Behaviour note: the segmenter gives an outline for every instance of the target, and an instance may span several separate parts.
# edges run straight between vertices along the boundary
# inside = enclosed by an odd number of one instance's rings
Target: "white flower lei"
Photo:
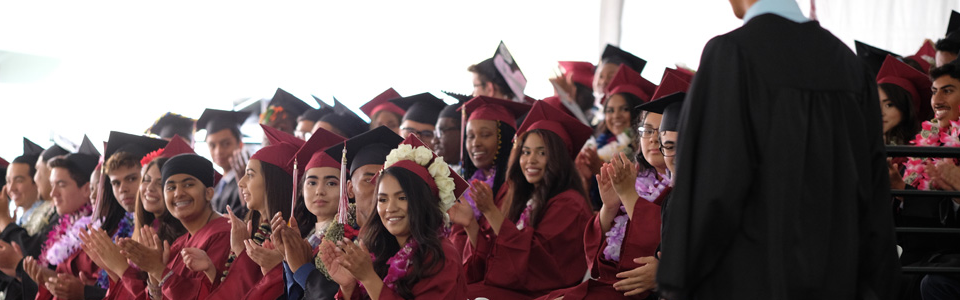
[[[450,223],[449,216],[446,211],[454,205],[456,198],[454,195],[455,184],[454,180],[450,176],[450,169],[448,164],[442,159],[434,159],[434,155],[432,151],[426,147],[420,146],[415,148],[407,144],[401,144],[387,155],[384,165],[384,169],[388,168],[398,162],[404,160],[410,160],[426,168],[435,181],[440,199],[440,208],[443,213],[446,223]]]

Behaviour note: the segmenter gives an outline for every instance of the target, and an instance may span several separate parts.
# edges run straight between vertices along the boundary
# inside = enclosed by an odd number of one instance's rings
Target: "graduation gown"
[[[623,292],[618,291],[613,288],[613,284],[623,279],[615,277],[617,273],[632,270],[642,265],[633,262],[634,258],[654,256],[660,242],[661,210],[659,204],[671,193],[668,186],[653,203],[641,198],[637,199],[633,212],[633,218],[628,221],[621,246],[619,262],[606,259],[603,252],[607,246],[605,233],[602,229],[599,213],[587,226],[584,233],[584,248],[590,272],[591,279],[570,288],[558,290],[537,299],[551,300],[563,296],[565,300],[596,299],[644,299],[651,295],[649,291],[636,296],[625,297]]]
[[[230,225],[227,218],[220,217],[210,221],[195,234],[185,234],[181,236],[171,245],[170,252],[171,258],[162,274],[166,278],[161,287],[161,292],[164,299],[205,299],[211,290],[215,289],[220,283],[220,275],[226,269],[225,265],[230,252]],[[210,282],[202,272],[195,272],[188,269],[179,253],[183,248],[197,248],[206,252],[217,270],[214,283]],[[125,290],[135,295],[134,299],[149,299],[144,280],[135,272],[131,272],[132,267],[118,280]]]
[[[82,249],[78,249],[72,255],[56,267],[56,273],[70,274],[77,277],[82,272],[91,276],[99,276],[100,269],[86,254]],[[107,291],[97,286],[84,285],[84,299],[103,299]],[[38,284],[38,290],[35,299],[42,300],[61,299],[52,295],[49,290],[46,289],[44,284]]]
[[[441,243],[443,250],[443,264],[438,273],[426,278],[421,279],[412,287],[413,299],[467,299],[467,283],[463,269],[460,264],[459,254],[456,249],[449,240],[441,239]],[[393,290],[384,285],[379,295],[378,299],[383,300],[399,300],[404,299]],[[366,299],[360,295],[364,294],[359,286],[349,298],[353,300]],[[335,299],[345,299],[343,295],[338,293]],[[410,266],[415,269],[418,266]]]
[[[847,46],[814,21],[799,24],[771,13],[752,18],[743,27],[707,42],[698,71],[683,104],[679,126],[677,168],[672,195],[663,221],[662,254],[657,277],[662,296],[669,299],[842,299],[894,297],[899,272],[890,204],[890,186],[883,143],[877,89],[874,78]]]
[[[236,258],[230,268],[229,273],[219,287],[212,291],[206,299],[232,300],[241,299],[257,299],[274,300],[280,298],[284,295],[284,290],[283,267],[279,264],[266,274],[263,274],[260,266],[255,262],[243,251]]]
[[[448,237],[461,255],[461,257],[466,257],[464,250],[469,241],[469,237],[462,226],[454,224],[451,228],[451,233]],[[494,203],[497,207],[501,207],[510,185],[509,182],[504,182],[494,199]],[[481,228],[490,227],[482,214],[477,221]]]
[[[286,298],[293,300],[300,299],[323,300],[330,300],[334,299],[339,290],[339,284],[323,275],[313,262],[306,263],[299,268],[295,273],[290,270],[288,265],[284,261],[284,282],[287,289]],[[319,244],[313,250],[314,257],[319,253]]]
[[[587,266],[583,247],[584,229],[591,220],[592,212],[582,195],[574,190],[568,190],[550,199],[541,213],[541,222],[534,228],[529,226],[519,231],[514,221],[504,220],[499,235],[495,234],[491,228],[483,228],[479,235],[476,247],[468,243],[465,248],[464,267],[469,282],[468,293],[469,298],[482,297],[493,299],[530,299],[544,295],[554,290],[573,286],[580,283],[586,274]]]
[[[46,224],[36,235],[30,236],[24,228],[12,223],[5,228],[0,234],[0,238],[7,242],[16,242],[20,244],[22,248],[24,256],[28,256],[39,257],[43,243],[46,241],[50,231],[59,223],[59,215],[54,212],[48,216]],[[5,293],[5,299],[33,299],[37,296],[38,288],[37,284],[33,282],[23,269],[23,264],[21,259],[16,268],[17,276],[20,280],[7,276],[3,274],[1,279],[6,285],[4,289]]]

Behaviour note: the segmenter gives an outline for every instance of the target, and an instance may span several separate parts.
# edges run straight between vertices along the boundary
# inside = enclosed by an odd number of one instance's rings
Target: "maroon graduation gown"
[[[460,264],[459,254],[453,244],[448,240],[441,240],[444,254],[444,264],[438,273],[430,277],[422,279],[414,285],[412,291],[415,299],[467,299],[467,283],[463,269]],[[397,300],[404,299],[393,290],[385,286],[382,288],[378,299],[383,300]],[[360,287],[351,296],[351,300],[357,300],[365,298],[361,296]],[[338,293],[335,299],[344,299],[342,294]],[[411,266],[413,269],[417,266]]]

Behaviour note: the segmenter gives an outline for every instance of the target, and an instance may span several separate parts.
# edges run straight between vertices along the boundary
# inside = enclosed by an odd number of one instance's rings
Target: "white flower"
[[[441,202],[441,209],[445,211],[454,205],[456,199],[454,195],[454,190],[456,186],[454,180],[449,177],[435,177],[436,182]]]
[[[429,149],[425,147],[417,147],[414,151],[413,156],[413,160],[418,164],[422,166],[426,166],[433,158],[433,152]]]
[[[440,177],[450,177],[450,170],[448,164],[441,159],[437,159],[427,168],[431,176],[435,178]]]

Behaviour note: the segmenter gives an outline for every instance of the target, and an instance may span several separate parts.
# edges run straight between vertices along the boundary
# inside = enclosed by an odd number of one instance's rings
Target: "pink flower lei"
[[[943,133],[936,119],[929,121],[922,122],[922,129],[910,143],[919,146],[931,146],[960,147],[960,122],[956,121],[950,121],[950,128]],[[927,190],[934,189],[929,176],[926,172],[924,166],[927,162],[931,162],[935,164],[946,159],[944,158],[914,158],[910,157],[904,165],[905,169],[903,176],[904,182],[920,190]]]
[[[48,233],[48,237],[43,246],[41,254],[39,258],[41,265],[58,265],[74,253],[80,248],[79,231],[84,230],[86,226],[92,223],[92,219],[90,218],[91,208],[90,204],[84,204],[77,212],[61,216],[57,225]]]
[[[384,279],[385,286],[393,290],[396,290],[396,281],[405,276],[409,271],[412,264],[412,257],[413,253],[418,246],[415,240],[410,238],[403,248],[387,261],[389,268],[388,272]]]
[[[530,213],[532,213],[533,205],[533,201],[531,198],[526,204],[525,208],[521,214],[516,225],[518,230],[523,230],[527,225],[531,223]]]

